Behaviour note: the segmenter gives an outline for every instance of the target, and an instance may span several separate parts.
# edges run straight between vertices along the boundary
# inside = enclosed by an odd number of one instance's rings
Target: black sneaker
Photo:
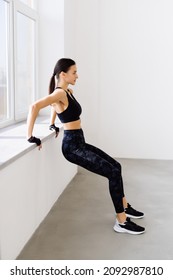
[[[130,218],[126,218],[126,222],[125,220],[124,224],[119,223],[117,219],[116,218],[116,222],[114,226],[114,230],[117,232],[122,233],[127,233],[137,235],[137,234],[141,234],[145,232],[145,228],[138,225],[131,221]]]
[[[127,208],[124,209],[126,210],[124,210],[126,214],[126,216],[130,218],[134,218],[138,219],[139,218],[143,218],[144,217],[144,213],[141,212],[134,209],[134,207],[133,209],[129,203],[128,204]]]

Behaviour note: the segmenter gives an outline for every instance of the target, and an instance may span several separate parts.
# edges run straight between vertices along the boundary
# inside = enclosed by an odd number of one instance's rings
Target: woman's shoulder
[[[50,98],[51,98],[55,101],[51,103],[57,103],[62,102],[63,104],[66,98],[66,94],[64,90],[60,88],[55,88],[54,92],[50,95],[49,94]]]

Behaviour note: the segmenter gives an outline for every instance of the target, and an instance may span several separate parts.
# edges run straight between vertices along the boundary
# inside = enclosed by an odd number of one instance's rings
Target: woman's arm
[[[55,122],[56,116],[56,112],[54,108],[55,107],[51,107],[51,112],[50,121],[50,125],[53,125]]]
[[[55,131],[55,137],[57,137],[59,133],[59,127],[57,127],[55,126],[56,112],[53,106],[51,109],[51,111],[50,124],[49,129],[53,131]]]
[[[47,96],[37,101],[31,105],[29,111],[27,121],[27,139],[29,139],[32,135],[33,130],[35,122],[36,119],[40,110],[52,104],[53,103],[57,103],[61,100],[64,95],[64,92],[61,90],[56,90],[55,92],[50,95]]]
[[[35,102],[34,104],[33,104],[30,106],[27,120],[27,139],[29,139],[32,135],[33,130],[35,121],[37,117],[39,112],[39,108]]]

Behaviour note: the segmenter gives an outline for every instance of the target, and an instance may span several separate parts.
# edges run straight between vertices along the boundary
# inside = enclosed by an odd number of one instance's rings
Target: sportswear
[[[123,233],[135,234],[135,235],[144,233],[145,232],[145,228],[138,225],[130,220],[131,219],[127,217],[125,222],[123,224],[118,222],[117,218],[114,226],[114,229],[116,232]]]
[[[36,143],[37,146],[40,146],[41,144],[41,140],[40,139],[33,136],[31,136],[28,140],[29,143]]]
[[[78,120],[80,119],[80,115],[82,111],[82,109],[80,105],[75,98],[70,92],[69,90],[67,91],[65,90],[67,96],[68,102],[68,106],[63,112],[59,113],[57,113],[57,115],[62,123],[66,123]],[[61,87],[56,87],[56,89],[59,88]]]
[[[134,209],[128,202],[127,206],[128,207],[124,209],[126,210],[124,210],[126,214],[126,216],[130,218],[134,218],[138,219],[139,218],[143,218],[144,217],[144,213]]]

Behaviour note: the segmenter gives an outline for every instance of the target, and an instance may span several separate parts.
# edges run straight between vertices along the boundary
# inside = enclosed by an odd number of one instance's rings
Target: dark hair
[[[75,61],[69,58],[60,58],[62,59],[58,60],[54,68],[54,71],[50,80],[49,89],[49,94],[50,94],[54,91],[55,87],[55,75],[57,79],[59,78],[59,74],[63,71],[63,72],[67,73],[67,72],[71,66],[76,64]]]

